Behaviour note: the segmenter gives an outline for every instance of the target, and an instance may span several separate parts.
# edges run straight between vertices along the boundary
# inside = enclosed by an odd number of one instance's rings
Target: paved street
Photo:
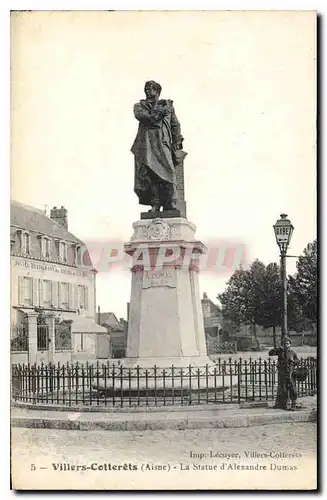
[[[293,423],[244,428],[152,431],[134,432],[71,431],[59,430],[12,428],[14,484],[16,479],[17,488],[21,484],[43,488],[119,488],[123,489],[172,488],[233,488],[237,489],[254,488],[306,489],[315,487],[316,475],[316,425],[312,423]],[[152,470],[160,465],[163,470]],[[281,456],[284,452],[293,456]]]

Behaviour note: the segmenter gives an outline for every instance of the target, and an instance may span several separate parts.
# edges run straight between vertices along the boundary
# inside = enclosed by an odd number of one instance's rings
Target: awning
[[[73,321],[71,328],[72,333],[107,333],[107,329],[97,324],[94,320],[90,318],[76,317]]]

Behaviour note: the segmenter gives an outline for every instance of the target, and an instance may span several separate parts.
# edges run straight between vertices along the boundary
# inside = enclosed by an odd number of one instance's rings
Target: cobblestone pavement
[[[314,489],[316,485],[316,425],[312,423],[290,423],[247,428],[150,431],[138,432],[65,431],[67,430],[12,428],[13,479],[18,489],[20,484],[38,488],[117,489],[193,489]],[[123,469],[112,470],[114,465]],[[90,468],[83,472],[83,465]],[[75,470],[78,464],[81,470]],[[160,466],[163,470],[154,470]],[[286,457],[285,453],[293,455]]]

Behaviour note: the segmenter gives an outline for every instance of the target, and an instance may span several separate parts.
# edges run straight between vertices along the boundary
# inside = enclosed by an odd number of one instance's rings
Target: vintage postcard
[[[11,263],[11,472],[12,490],[317,490],[317,297],[316,172],[317,12],[308,11],[31,11],[11,12],[11,176],[10,241]]]

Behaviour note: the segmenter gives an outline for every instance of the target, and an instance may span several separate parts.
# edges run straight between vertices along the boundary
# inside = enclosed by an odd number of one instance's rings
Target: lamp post
[[[287,334],[287,284],[286,263],[287,249],[290,243],[292,236],[294,228],[289,219],[287,219],[287,214],[281,214],[279,219],[277,221],[274,226],[274,230],[277,243],[280,249],[280,263],[281,271],[282,293],[282,325],[281,336],[282,340]]]

